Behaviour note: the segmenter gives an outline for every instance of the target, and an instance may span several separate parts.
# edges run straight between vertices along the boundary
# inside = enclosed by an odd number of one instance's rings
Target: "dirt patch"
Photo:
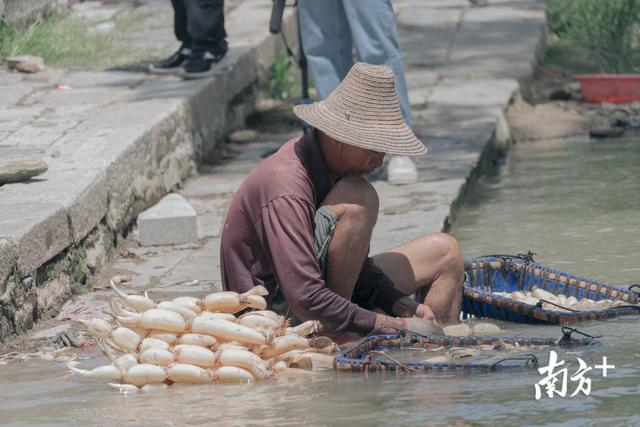
[[[510,125],[513,137],[518,141],[563,138],[588,132],[592,118],[575,103],[564,102],[560,103],[552,102],[535,105],[530,104],[520,98],[514,102],[507,111],[507,119]]]

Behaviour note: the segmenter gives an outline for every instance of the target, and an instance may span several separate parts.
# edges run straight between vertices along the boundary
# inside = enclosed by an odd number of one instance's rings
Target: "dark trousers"
[[[226,38],[227,35],[224,28],[224,0],[171,0],[174,10],[174,29],[176,38],[186,46],[196,49],[210,50],[215,53],[226,50],[227,45]]]

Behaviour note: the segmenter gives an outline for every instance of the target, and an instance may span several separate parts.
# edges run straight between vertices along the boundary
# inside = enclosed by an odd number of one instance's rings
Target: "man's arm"
[[[314,248],[313,219],[315,212],[314,207],[295,197],[280,197],[272,201],[262,209],[261,219],[263,234],[261,238],[265,254],[282,292],[295,316],[302,320],[318,320],[329,330],[338,332],[351,331],[366,334],[375,328],[376,313],[365,309],[340,296],[327,287],[321,275]]]

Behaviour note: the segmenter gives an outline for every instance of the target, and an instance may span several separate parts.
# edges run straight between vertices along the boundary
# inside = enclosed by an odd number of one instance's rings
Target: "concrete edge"
[[[520,89],[513,93],[511,98],[502,108],[496,119],[494,131],[482,150],[475,165],[470,171],[466,178],[457,195],[451,204],[449,215],[444,219],[442,227],[442,232],[448,232],[451,228],[452,223],[455,222],[458,213],[466,201],[469,194],[472,193],[480,178],[499,167],[507,152],[515,142],[513,138],[509,124],[506,118],[506,110],[516,97],[520,95]]]

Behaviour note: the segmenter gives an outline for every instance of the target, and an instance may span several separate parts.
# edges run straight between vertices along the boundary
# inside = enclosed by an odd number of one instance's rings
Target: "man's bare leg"
[[[422,298],[426,294],[422,302],[431,308],[439,324],[444,325],[459,323],[459,314],[462,296],[462,286],[464,278],[463,258],[457,241],[452,237],[443,233],[433,233],[421,237],[373,257],[374,262],[394,283],[397,288],[409,295],[418,291]]]
[[[327,195],[323,203],[339,218],[328,249],[327,260],[327,272],[326,283],[330,289],[347,299],[351,300],[354,288],[365,259],[368,254],[371,234],[377,218],[379,204],[377,193],[371,184],[361,177],[345,177],[338,182]]]

